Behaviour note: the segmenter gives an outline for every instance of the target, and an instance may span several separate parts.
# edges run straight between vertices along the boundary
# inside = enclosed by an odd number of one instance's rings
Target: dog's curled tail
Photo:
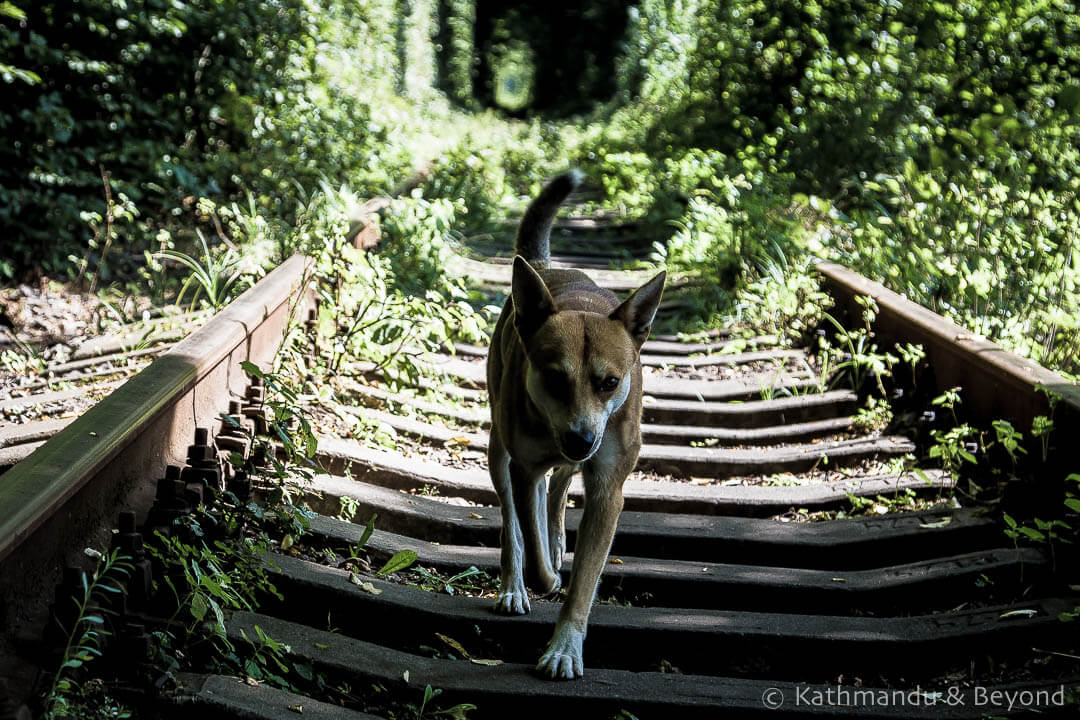
[[[582,182],[584,175],[579,169],[573,169],[552,179],[529,205],[519,225],[515,243],[515,253],[521,256],[535,266],[544,267],[550,265],[550,233],[553,221],[560,205]]]

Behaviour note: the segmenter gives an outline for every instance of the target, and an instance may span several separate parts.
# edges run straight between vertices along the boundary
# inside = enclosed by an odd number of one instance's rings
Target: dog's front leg
[[[554,633],[537,665],[539,671],[548,677],[571,679],[583,675],[582,647],[586,631],[588,617],[598,584],[616,529],[618,518],[623,505],[622,480],[597,475],[587,466],[584,471],[585,489],[585,506],[576,541],[572,575],[567,598],[559,614]]]
[[[500,567],[500,588],[495,605],[495,612],[518,615],[528,613],[531,609],[525,586],[523,571],[524,553],[524,538],[515,503],[511,480],[510,458],[493,424],[488,455],[490,475],[500,502],[502,522],[500,537],[501,556]]]

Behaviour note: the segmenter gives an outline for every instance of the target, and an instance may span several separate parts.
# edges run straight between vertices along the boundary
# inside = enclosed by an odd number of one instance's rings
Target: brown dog
[[[524,573],[528,570],[529,586],[545,596],[558,592],[565,544],[564,511],[571,476],[580,470],[584,477],[585,507],[577,538],[568,597],[560,613],[553,636],[537,667],[550,678],[573,678],[583,675],[582,648],[589,613],[623,505],[622,484],[636,463],[641,444],[642,381],[639,351],[649,333],[662,293],[666,274],[661,272],[622,302],[578,271],[550,269],[550,228],[559,205],[580,182],[580,172],[573,171],[553,179],[527,209],[517,233],[511,292],[493,333],[487,368],[492,417],[488,464],[502,510],[500,591],[495,606],[497,612],[522,615],[530,610]],[[551,469],[550,493],[545,476]]]

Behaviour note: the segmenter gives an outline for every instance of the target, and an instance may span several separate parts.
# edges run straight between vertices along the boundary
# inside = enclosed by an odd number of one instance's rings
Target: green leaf
[[[215,624],[214,629],[215,633],[221,637],[225,637],[225,631],[224,614],[218,602],[213,598],[209,598],[209,605],[215,616]]]
[[[203,574],[200,580],[200,585],[206,589],[211,595],[224,598],[226,594],[221,585],[209,575]]]
[[[249,361],[242,361],[240,364],[242,369],[248,374],[261,379],[265,379],[265,375],[261,369],[255,364]]]
[[[364,547],[372,535],[374,530],[377,517],[377,513],[375,513],[370,518],[358,542],[358,547]]]
[[[201,622],[205,617],[208,610],[208,606],[206,601],[206,597],[201,593],[195,593],[192,598],[189,608],[192,615],[196,621]]]
[[[436,714],[440,716],[452,718],[455,720],[467,720],[467,713],[477,709],[476,704],[466,703],[462,703],[446,709],[438,711]]]
[[[405,569],[411,565],[417,560],[418,556],[415,551],[406,549],[400,551],[393,556],[381,569],[376,572],[376,575],[383,576]]]
[[[18,21],[22,21],[26,19],[26,12],[6,0],[0,3],[0,16],[4,16]]]
[[[1042,532],[1030,527],[1019,527],[1018,531],[1029,538],[1036,541],[1042,542],[1046,540],[1046,536]]]

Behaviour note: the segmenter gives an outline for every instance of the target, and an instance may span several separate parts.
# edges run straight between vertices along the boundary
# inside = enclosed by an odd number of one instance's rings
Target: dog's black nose
[[[578,460],[584,459],[592,449],[595,439],[595,434],[590,431],[579,432],[568,431],[562,434],[561,439],[562,451],[569,459]]]

